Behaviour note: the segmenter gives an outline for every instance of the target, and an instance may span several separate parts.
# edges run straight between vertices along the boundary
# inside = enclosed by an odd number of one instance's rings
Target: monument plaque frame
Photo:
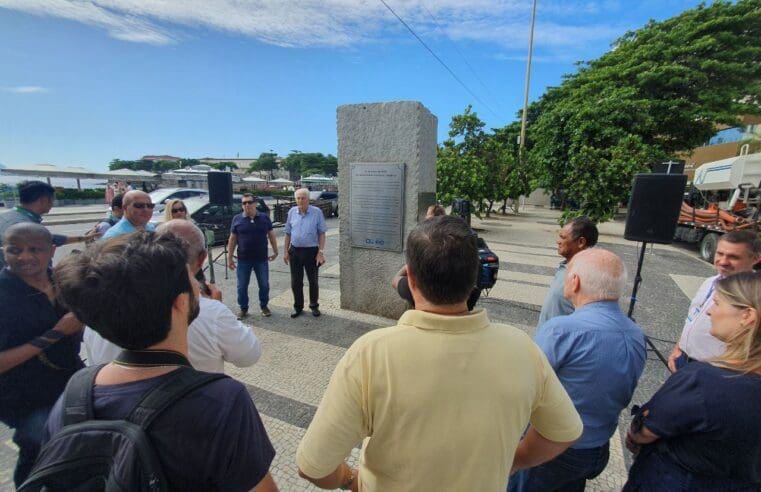
[[[403,247],[405,174],[406,168],[405,163],[350,163],[351,176],[349,197],[351,213],[350,234],[351,247],[402,252]]]

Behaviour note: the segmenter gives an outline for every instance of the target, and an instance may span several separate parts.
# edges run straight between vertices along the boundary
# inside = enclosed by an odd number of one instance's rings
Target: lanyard
[[[113,362],[118,365],[137,367],[153,367],[170,366],[174,365],[192,367],[187,358],[179,352],[168,350],[130,350],[124,349]]]

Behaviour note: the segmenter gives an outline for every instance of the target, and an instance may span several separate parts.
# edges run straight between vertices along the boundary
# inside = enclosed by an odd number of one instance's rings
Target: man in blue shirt
[[[291,279],[291,286],[294,298],[294,312],[290,315],[293,319],[301,314],[304,306],[303,285],[303,275],[306,270],[309,286],[309,307],[314,316],[320,316],[318,297],[318,267],[325,263],[324,253],[326,225],[323,213],[319,208],[309,205],[309,189],[301,188],[294,193],[297,205],[289,211],[284,231],[285,235],[284,248],[284,262],[290,265]]]
[[[108,239],[140,230],[154,231],[155,227],[149,223],[155,206],[152,202],[150,195],[142,191],[134,190],[124,194],[122,202],[123,204],[123,216],[121,220],[107,230],[102,239]]]
[[[252,269],[255,274],[259,291],[260,308],[263,316],[268,317],[272,315],[268,307],[269,293],[269,282],[268,261],[273,261],[278,255],[278,247],[270,218],[265,214],[257,211],[255,197],[251,194],[247,193],[242,196],[242,213],[234,217],[231,224],[231,231],[228,242],[228,267],[236,271],[236,266],[232,258],[237,248],[237,300],[240,310],[237,319],[244,319],[248,314],[249,301],[248,290]],[[268,256],[267,239],[274,250],[272,255]]]
[[[572,313],[574,309],[570,301],[564,297],[563,292],[567,263],[579,252],[596,245],[598,238],[598,231],[595,223],[586,217],[577,217],[565,224],[558,233],[557,246],[558,254],[564,258],[560,264],[552,281],[548,292],[544,300],[537,325],[539,327],[548,320],[557,316],[567,315]]]
[[[645,338],[639,326],[624,315],[618,304],[626,283],[626,274],[621,258],[605,249],[593,248],[576,254],[568,265],[563,293],[576,309],[571,315],[552,318],[540,327],[535,336],[535,341],[543,351],[581,416],[584,426],[582,437],[565,452],[553,460],[537,467],[522,471],[510,478],[509,491],[583,490],[586,480],[594,478],[605,469],[608,459],[608,442],[616,429],[620,412],[629,404],[646,360]]]

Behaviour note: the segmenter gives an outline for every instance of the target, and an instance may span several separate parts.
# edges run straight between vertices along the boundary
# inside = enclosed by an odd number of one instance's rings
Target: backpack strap
[[[229,377],[223,374],[207,373],[198,371],[189,367],[182,366],[171,373],[169,377],[144,395],[141,400],[125,419],[140,426],[143,430],[147,430],[156,417],[175,402],[196,389],[217,380]]]
[[[96,376],[105,364],[101,364],[83,368],[72,375],[65,388],[63,395],[63,427],[93,419],[94,414],[93,407],[92,390]]]

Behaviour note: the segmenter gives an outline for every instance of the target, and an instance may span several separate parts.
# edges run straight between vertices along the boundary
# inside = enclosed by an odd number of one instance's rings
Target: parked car
[[[181,188],[161,188],[149,193],[149,194],[153,203],[156,204],[155,212],[163,212],[166,202],[172,199],[180,199],[185,200],[192,197],[208,196],[208,190],[203,189]]]
[[[331,211],[330,215],[338,217],[338,192],[320,191],[310,191],[309,197],[310,203],[319,202],[330,202],[331,206]]]

